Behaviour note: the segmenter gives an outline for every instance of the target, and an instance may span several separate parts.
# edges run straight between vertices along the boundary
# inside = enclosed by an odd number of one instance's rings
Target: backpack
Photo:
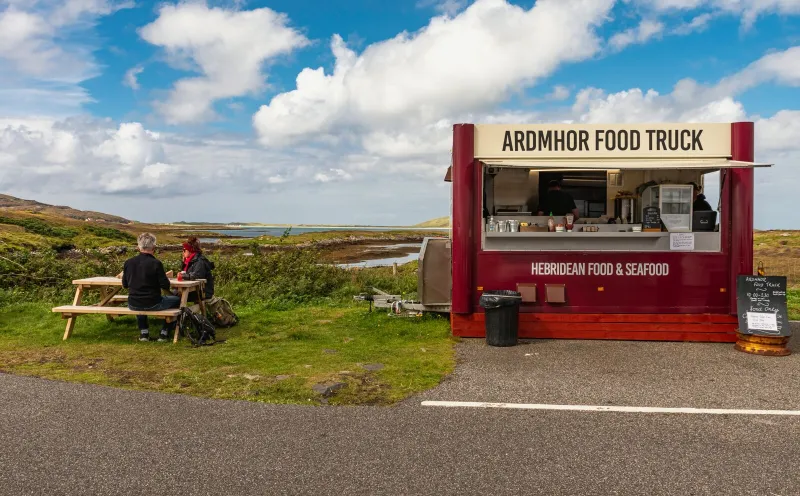
[[[210,317],[211,322],[218,327],[230,327],[238,323],[238,317],[234,312],[230,303],[225,299],[217,297],[214,297],[206,302],[206,307]]]
[[[180,333],[189,338],[194,346],[211,345],[217,342],[222,342],[216,340],[215,329],[213,325],[206,317],[191,311],[187,306],[180,309],[177,321]]]

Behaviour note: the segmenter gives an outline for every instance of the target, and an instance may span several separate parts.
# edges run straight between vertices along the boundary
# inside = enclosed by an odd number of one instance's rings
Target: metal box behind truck
[[[450,305],[452,284],[451,265],[451,248],[452,244],[450,238],[430,238],[426,237],[423,241],[419,257],[418,282],[418,297],[422,305]]]

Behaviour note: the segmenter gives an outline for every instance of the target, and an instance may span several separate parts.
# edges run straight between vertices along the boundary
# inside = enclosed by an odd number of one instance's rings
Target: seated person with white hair
[[[144,233],[138,236],[138,246],[140,254],[126,261],[124,265],[122,284],[129,291],[128,300],[128,308],[133,311],[159,311],[180,307],[180,297],[172,295],[163,296],[161,290],[170,290],[170,283],[163,265],[154,255],[156,244],[156,237],[149,233]],[[149,334],[148,319],[146,315],[137,315],[137,322],[140,333],[139,341],[149,341]],[[160,342],[168,341],[170,332],[175,331],[176,321],[169,323],[164,322],[158,340]]]

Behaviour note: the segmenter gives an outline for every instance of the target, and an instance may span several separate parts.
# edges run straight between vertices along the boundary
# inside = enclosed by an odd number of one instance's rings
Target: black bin
[[[505,290],[496,290],[494,291],[484,291],[480,298],[480,304],[485,310],[485,323],[486,343],[491,346],[513,346],[517,344],[518,336],[518,326],[519,308],[521,301],[521,294],[515,291]]]

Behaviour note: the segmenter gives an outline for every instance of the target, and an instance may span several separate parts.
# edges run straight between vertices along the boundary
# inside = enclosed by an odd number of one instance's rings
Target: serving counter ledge
[[[641,238],[668,237],[670,232],[614,232],[606,231],[590,232],[574,231],[572,232],[491,232],[485,233],[486,237],[491,238],[548,238],[557,237],[570,238],[583,237],[587,238],[610,237],[614,237],[625,238],[630,237]]]
[[[580,251],[584,252],[607,251],[632,252],[651,251],[671,252],[670,245],[670,232],[624,232],[600,231],[598,232],[492,232],[484,233],[482,251],[518,251],[522,252],[551,251]],[[697,252],[720,253],[720,232],[693,232],[694,237],[694,249],[682,251],[685,252]]]

